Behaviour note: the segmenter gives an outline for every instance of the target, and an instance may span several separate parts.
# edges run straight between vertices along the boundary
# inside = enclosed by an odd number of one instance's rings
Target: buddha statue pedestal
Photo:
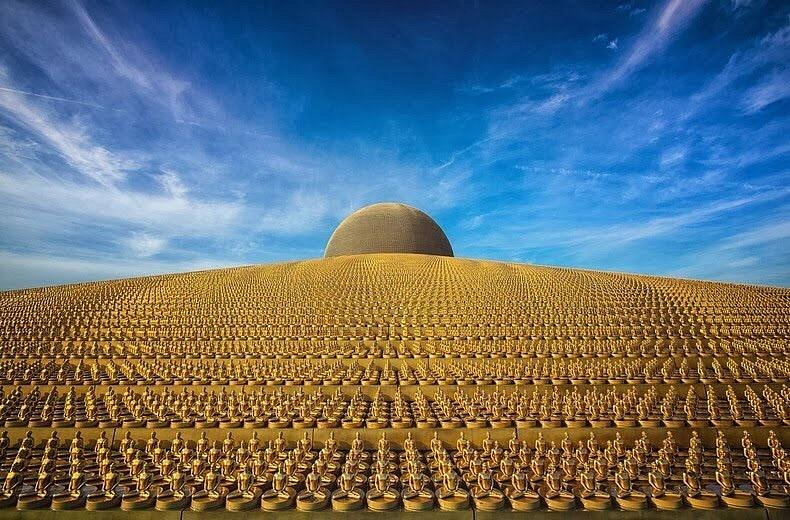
[[[576,505],[576,496],[565,488],[562,476],[562,472],[555,468],[552,464],[546,473],[543,484],[539,489],[550,510],[555,511],[567,511],[575,509]]]
[[[433,509],[434,505],[434,494],[429,490],[424,488],[418,491],[410,489],[403,490],[402,498],[405,511],[425,511]]]
[[[226,495],[224,488],[218,487],[211,491],[201,490],[195,492],[192,498],[190,509],[193,511],[200,512],[208,511],[222,508],[225,505]]]
[[[31,488],[29,491],[24,491],[20,492],[17,503],[17,510],[28,510],[49,508],[52,500],[52,496],[48,488],[41,492],[37,492]]]
[[[612,508],[612,498],[610,494],[599,489],[594,473],[583,473],[581,483],[577,490],[577,495],[585,510],[596,511],[608,510]]]
[[[719,499],[718,495],[706,490],[701,490],[694,492],[687,492],[685,498],[688,505],[695,509],[706,510],[712,510],[718,508],[719,504]]]
[[[109,492],[105,492],[99,491],[87,496],[85,507],[89,511],[97,511],[115,508],[120,505],[122,498],[122,494],[116,490]]]
[[[262,493],[259,488],[251,487],[245,491],[236,490],[227,494],[225,501],[226,510],[233,512],[246,511],[257,508],[260,503]]]
[[[260,501],[262,509],[266,511],[280,511],[290,509],[294,506],[296,495],[295,489],[289,486],[286,486],[280,490],[270,489],[262,494]]]
[[[368,508],[372,511],[387,511],[392,510],[398,507],[400,498],[400,494],[392,488],[389,488],[381,490],[374,488],[367,493],[367,502]]]
[[[330,494],[326,487],[321,487],[315,491],[310,491],[306,489],[302,491],[297,495],[296,502],[296,506],[299,511],[304,511],[309,512],[322,510],[328,507],[330,498]]]
[[[753,507],[755,503],[754,497],[752,493],[736,489],[726,494],[722,493],[720,496],[722,502],[729,507],[740,509],[745,509]]]
[[[157,501],[157,492],[150,488],[149,490],[141,492],[135,491],[124,495],[121,501],[121,509],[125,511],[141,510],[148,509],[155,506]]]
[[[336,490],[332,495],[331,500],[333,510],[344,512],[361,509],[364,504],[365,492],[359,487],[355,487],[347,491],[342,489]]]
[[[16,491],[12,491],[10,492],[3,492],[0,496],[0,509],[11,507],[13,507],[16,505],[18,498]]]
[[[475,509],[482,511],[497,511],[503,509],[505,502],[505,497],[503,492],[497,489],[484,489],[476,485],[472,487],[471,492],[475,505]]]
[[[76,492],[70,492],[66,490],[59,492],[54,492],[52,498],[51,509],[58,511],[65,510],[71,510],[80,508],[84,506],[86,502],[87,496],[96,493],[97,487],[85,484],[81,486]]]
[[[570,491],[554,491],[545,486],[542,490],[542,495],[548,507],[551,511],[569,511],[576,508],[576,497]]]
[[[639,491],[632,490],[624,493],[619,492],[615,494],[615,500],[620,508],[627,511],[640,511],[646,509],[648,504],[646,493]]]
[[[446,511],[455,511],[468,510],[470,506],[470,497],[468,491],[457,487],[454,489],[448,489],[443,485],[439,485],[436,491],[437,499],[441,510]]]
[[[784,493],[777,493],[772,491],[762,495],[758,494],[756,496],[757,502],[764,507],[774,509],[784,509],[790,507],[790,497]]]
[[[683,505],[683,496],[678,492],[665,491],[660,493],[652,492],[650,499],[651,503],[659,510],[675,510],[680,509]]]
[[[505,488],[505,494],[508,499],[513,510],[519,512],[535,511],[539,509],[541,505],[541,500],[539,494],[529,489],[518,490],[511,486]]]
[[[172,489],[163,491],[157,495],[155,503],[156,510],[161,511],[167,511],[186,509],[190,504],[192,496],[190,492],[185,488],[174,492]]]

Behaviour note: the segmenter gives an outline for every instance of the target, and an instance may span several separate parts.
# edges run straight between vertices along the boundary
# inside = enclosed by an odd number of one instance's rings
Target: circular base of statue
[[[329,504],[330,494],[326,488],[322,488],[313,493],[306,490],[299,493],[296,500],[296,506],[299,511],[317,511],[325,509]]]
[[[365,492],[360,488],[355,488],[347,493],[340,490],[335,491],[332,495],[331,501],[333,510],[338,511],[351,511],[361,509],[364,503],[365,497]]]
[[[438,425],[438,421],[431,419],[418,419],[416,422],[417,429],[430,429],[434,428]]]
[[[100,494],[88,495],[85,506],[88,511],[97,511],[115,508],[119,506],[122,498],[120,494],[108,495],[101,493]]]
[[[177,494],[169,490],[163,492],[157,496],[155,506],[156,510],[161,511],[179,510],[184,509],[190,505],[191,495],[185,492],[181,492]]]
[[[692,496],[686,496],[686,501],[693,509],[710,510],[718,508],[719,502],[719,496],[713,493],[704,491]]]
[[[233,512],[246,511],[259,507],[262,493],[260,490],[254,488],[245,493],[238,491],[233,491],[227,495],[225,503],[226,510]]]
[[[397,491],[389,490],[382,492],[384,493],[373,490],[368,492],[367,499],[367,505],[369,510],[376,511],[387,511],[392,510],[398,507],[400,497]]]
[[[569,511],[576,508],[576,498],[571,492],[563,491],[555,495],[553,494],[548,494],[544,495],[544,499],[550,511]]]
[[[52,497],[49,493],[40,494],[36,493],[30,494],[20,494],[17,503],[17,510],[29,510],[49,508],[51,503]]]
[[[662,426],[662,420],[657,418],[653,419],[654,418],[647,418],[645,419],[639,419],[638,422],[641,427],[646,428],[656,428]]]
[[[494,489],[488,491],[484,491],[475,486],[471,490],[476,510],[487,511],[497,511],[503,508],[505,503],[505,499],[504,495],[501,491]]]
[[[690,427],[695,428],[699,428],[708,427],[709,423],[708,419],[688,419],[687,422]]]
[[[782,509],[790,507],[790,497],[785,494],[776,494],[770,493],[767,495],[757,495],[756,498],[759,503],[763,506],[767,508],[777,509],[781,508]]]
[[[598,511],[608,510],[612,508],[612,500],[610,494],[599,491],[587,496],[580,496],[579,498],[585,510]]]
[[[18,496],[14,493],[9,494],[0,494],[0,508],[6,508],[15,506],[18,499]]]
[[[647,497],[645,493],[638,491],[633,491],[623,496],[615,496],[615,500],[620,508],[627,511],[640,511],[647,508]]]
[[[351,429],[362,428],[365,420],[361,418],[345,418],[341,420],[341,428],[346,429]]]
[[[537,511],[541,506],[541,500],[539,495],[535,491],[527,490],[522,492],[510,491],[507,495],[511,506],[513,510],[518,512]]]
[[[133,492],[123,496],[121,503],[121,509],[125,511],[140,510],[149,509],[155,506],[156,502],[156,494],[152,492],[141,494],[138,492]]]
[[[69,510],[81,508],[85,505],[87,496],[96,492],[97,488],[89,485],[83,485],[79,492],[80,493],[57,493],[53,495],[51,506],[51,509],[58,511],[59,510]]]
[[[296,494],[295,490],[290,486],[279,492],[272,489],[264,492],[260,501],[262,509],[266,511],[279,511],[292,508],[295,502]]]
[[[407,511],[425,511],[433,509],[434,505],[434,496],[432,492],[426,489],[425,488],[422,492],[416,493],[409,491],[405,491],[402,498],[404,509]]]
[[[470,500],[469,493],[465,490],[459,488],[453,492],[444,491],[444,487],[440,486],[436,490],[437,501],[441,510],[448,511],[455,511],[468,510],[470,507]]]
[[[652,504],[658,509],[663,510],[675,510],[680,509],[683,505],[682,496],[678,493],[670,492],[666,492],[658,496],[652,496],[651,499]]]
[[[210,493],[204,490],[195,492],[192,498],[190,509],[197,512],[202,512],[222,508],[225,504],[225,494],[217,493]]]
[[[741,490],[737,490],[729,495],[721,495],[722,502],[729,507],[742,509],[749,508],[754,506],[754,498],[752,494]]]

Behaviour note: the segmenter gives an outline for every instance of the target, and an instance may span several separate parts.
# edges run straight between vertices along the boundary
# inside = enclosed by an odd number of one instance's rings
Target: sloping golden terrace
[[[368,254],[324,259],[4,292],[0,296],[0,337],[5,343],[29,346],[27,342],[56,342],[57,349],[102,347],[125,355],[127,346],[143,349],[169,343],[183,345],[212,341],[220,351],[229,346],[253,351],[280,342],[303,344],[309,349],[326,344],[336,347],[376,341],[379,347],[410,350],[451,348],[460,341],[473,348],[529,352],[529,347],[563,351],[569,343],[590,348],[608,347],[612,355],[646,347],[703,350],[716,347],[717,341],[752,344],[756,341],[783,344],[790,332],[790,289],[739,285],[409,254]]]
[[[350,254],[338,238],[336,251],[324,259],[23,290],[0,293],[0,424],[7,431],[0,436],[0,518],[15,508],[19,517],[36,519],[68,509],[121,519],[126,511],[157,509],[156,517],[180,519],[242,511],[273,511],[296,518],[308,510],[333,514],[439,510],[450,516],[472,519],[497,511],[510,513],[584,510],[587,515],[624,515],[618,511],[693,509],[695,517],[782,518],[790,503],[790,461],[785,448],[790,440],[790,359],[790,290],[401,253]],[[447,240],[421,213],[384,237],[379,248],[432,247]],[[438,236],[412,241],[412,229],[432,229]],[[365,235],[349,247],[375,243]]]

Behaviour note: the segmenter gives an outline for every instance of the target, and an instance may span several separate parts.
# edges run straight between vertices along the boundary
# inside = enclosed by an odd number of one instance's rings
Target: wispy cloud
[[[596,97],[607,91],[620,85],[629,76],[637,70],[644,66],[647,61],[666,48],[669,43],[694,19],[706,2],[705,0],[668,0],[659,9],[630,46],[622,59],[612,68],[599,77],[595,83],[591,85],[585,97]]]
[[[72,99],[31,92],[24,91],[5,87],[0,87],[0,91],[31,96],[52,101],[64,102],[101,109],[106,108],[94,103]]]
[[[776,70],[772,71],[769,76],[746,92],[742,104],[746,113],[754,113],[776,102],[784,99],[790,95],[790,71],[784,69],[780,71]]]

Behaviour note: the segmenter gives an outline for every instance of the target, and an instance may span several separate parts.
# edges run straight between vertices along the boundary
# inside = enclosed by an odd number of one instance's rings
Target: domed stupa
[[[325,251],[325,258],[340,256],[375,253],[411,253],[453,257],[453,250],[445,234],[439,225],[427,214],[413,207],[399,203],[378,203],[361,208],[354,212],[341,222],[330,238]]]

